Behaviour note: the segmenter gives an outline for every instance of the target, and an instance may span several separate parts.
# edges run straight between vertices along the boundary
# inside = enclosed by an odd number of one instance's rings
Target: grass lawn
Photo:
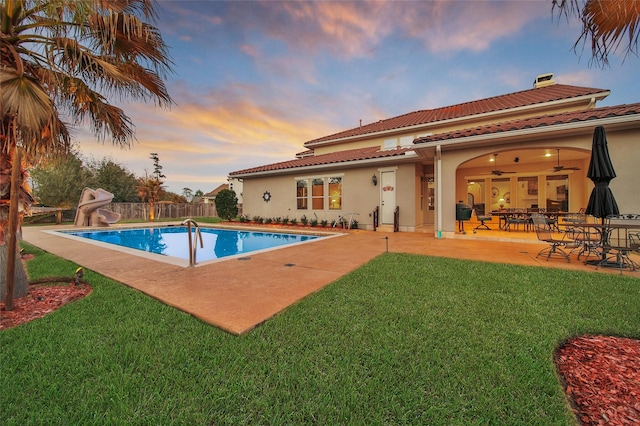
[[[196,425],[285,424],[358,425],[397,424],[461,425],[478,424],[575,425],[553,365],[553,350],[566,338],[590,332],[640,338],[640,280],[626,276],[566,271],[399,254],[385,254],[289,308],[247,335],[235,337],[89,270],[84,277],[95,289],[92,294],[43,318],[0,333],[0,422],[4,425],[45,424],[181,424]],[[49,275],[69,275],[75,265],[27,245],[27,251],[37,255],[28,265],[32,280]]]

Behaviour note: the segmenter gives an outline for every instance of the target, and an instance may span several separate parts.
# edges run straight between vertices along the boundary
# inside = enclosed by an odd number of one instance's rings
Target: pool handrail
[[[203,241],[200,229],[197,223],[193,219],[189,218],[183,221],[182,224],[187,226],[188,235],[189,253],[189,267],[195,266],[196,262],[197,242],[199,236],[200,244],[201,248],[203,248]],[[196,238],[195,240],[192,239],[191,226],[193,225]]]

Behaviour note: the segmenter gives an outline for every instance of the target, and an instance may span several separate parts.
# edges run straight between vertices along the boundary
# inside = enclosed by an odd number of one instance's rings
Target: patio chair
[[[473,230],[474,234],[478,229],[482,229],[491,230],[491,228],[484,222],[492,221],[493,217],[490,215],[478,215],[476,209],[473,209],[474,212],[476,216],[477,221],[481,222]]]
[[[569,213],[565,215],[561,218],[561,225],[567,228],[568,232],[574,225],[579,224],[586,223],[587,217],[582,208],[581,211],[577,213]]]
[[[560,256],[570,262],[570,258],[568,253],[563,248],[570,244],[575,244],[573,241],[566,238],[567,234],[565,233],[561,239],[556,238],[552,233],[550,224],[547,221],[545,215],[539,213],[531,214],[531,217],[538,240],[549,244],[549,246],[541,250],[536,256],[545,255],[548,261],[551,256]]]
[[[591,255],[601,257],[600,249],[602,240],[601,235],[596,229],[590,227],[584,226],[587,222],[587,218],[584,212],[566,214],[561,220],[562,232],[565,232],[569,238],[575,242],[575,246],[571,251],[571,253],[577,252],[578,261],[583,254],[585,263]]]
[[[525,231],[529,231],[530,218],[527,214],[526,209],[512,209],[511,213],[506,219],[506,225],[505,227],[507,231],[511,231],[511,227],[513,226],[518,230],[521,224],[522,224]]]
[[[550,226],[550,228],[556,232],[561,232],[561,231],[558,225],[558,214],[553,214],[556,212],[549,212],[545,210],[547,209],[540,209],[539,212],[540,213],[545,215],[545,219]]]

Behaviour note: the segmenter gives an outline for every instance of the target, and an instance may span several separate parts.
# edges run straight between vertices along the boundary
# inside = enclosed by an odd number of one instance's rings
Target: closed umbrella
[[[619,214],[618,206],[608,183],[616,176],[609,154],[605,131],[602,126],[597,126],[594,131],[590,164],[588,169],[587,176],[594,182],[595,186],[591,193],[589,201],[586,208],[586,213],[603,220],[609,215],[614,214]]]
[[[600,218],[603,224],[607,216],[614,214],[619,214],[619,209],[613,194],[609,186],[609,182],[616,176],[609,154],[605,131],[602,126],[597,126],[594,131],[590,164],[588,169],[587,176],[594,182],[595,186],[592,191],[585,212],[595,217]],[[599,264],[606,264],[606,253],[604,250]],[[604,230],[601,232],[602,244],[606,238],[606,233]]]

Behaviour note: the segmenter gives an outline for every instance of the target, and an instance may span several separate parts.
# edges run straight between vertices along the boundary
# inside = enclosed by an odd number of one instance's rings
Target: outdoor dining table
[[[632,244],[634,234],[640,234],[640,223],[636,224],[626,223],[595,223],[584,222],[571,224],[571,227],[578,230],[585,236],[586,241],[596,247],[599,250],[600,258],[592,260],[585,259],[585,263],[594,265],[598,267],[613,267],[621,269],[627,267],[632,270],[640,269],[640,264],[628,257],[628,252],[633,251],[640,253],[640,245],[634,248]],[[618,251],[616,262],[609,261],[609,253],[613,251]],[[591,230],[595,231],[596,239],[589,238],[595,233]]]
[[[499,229],[506,231],[509,227],[509,223],[508,219],[517,215],[524,215],[529,216],[534,213],[538,213],[544,215],[548,219],[553,222],[552,229],[553,227],[556,231],[560,231],[557,225],[557,220],[559,217],[566,216],[572,214],[568,212],[543,212],[532,210],[525,209],[524,211],[504,210],[491,211],[491,216],[497,216],[499,219]]]
[[[499,229],[507,231],[509,227],[509,218],[513,217],[517,214],[522,216],[523,212],[519,212],[504,210],[500,210],[498,211],[492,211],[490,216],[497,216],[499,219]]]

